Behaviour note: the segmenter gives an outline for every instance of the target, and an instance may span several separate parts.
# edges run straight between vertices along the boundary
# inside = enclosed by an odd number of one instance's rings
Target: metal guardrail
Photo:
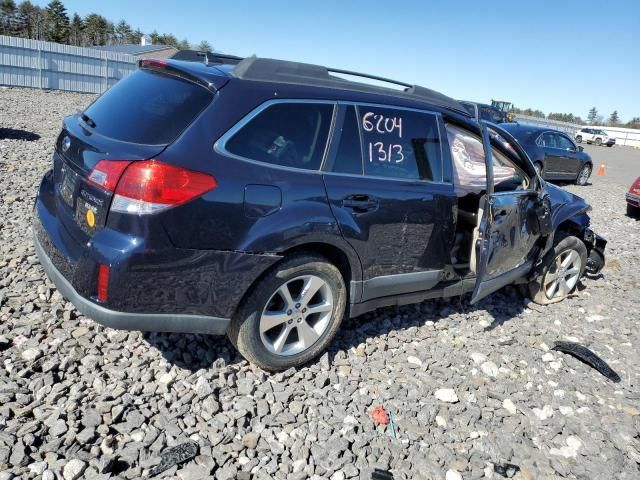
[[[580,125],[549,119],[518,114],[516,114],[516,121],[520,123],[544,126],[550,128],[562,131],[574,138],[577,131],[585,127],[585,125]],[[630,146],[640,148],[640,130],[619,127],[601,126],[591,126],[605,131],[611,137],[616,138],[616,145]]]
[[[137,58],[131,55],[88,48],[65,45],[55,43],[0,35],[0,85],[61,90],[88,93],[102,93],[122,78],[137,69]]]

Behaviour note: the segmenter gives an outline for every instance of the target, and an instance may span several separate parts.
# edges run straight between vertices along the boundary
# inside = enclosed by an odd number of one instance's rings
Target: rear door
[[[563,160],[559,166],[561,172],[568,176],[574,176],[577,172],[581,163],[577,151],[577,147],[570,138],[563,134],[559,133],[555,134],[557,147],[561,152]]]
[[[453,208],[455,201],[453,186],[443,179],[450,178],[450,173],[443,173],[443,158],[440,137],[441,121],[437,114],[368,105],[343,105],[339,108],[334,136],[323,175],[330,205],[344,237],[358,253],[363,269],[362,301],[377,297],[407,293],[429,289],[440,281],[453,237]]]
[[[548,210],[544,210],[545,199],[539,197],[533,177],[518,169],[516,173],[523,181],[517,189],[510,191],[495,191],[494,178],[494,156],[502,154],[493,150],[487,125],[483,121],[482,128],[487,175],[487,193],[481,198],[478,227],[474,233],[476,284],[472,296],[471,303],[475,303],[489,294],[527,274],[533,266],[533,256],[535,244],[540,236],[542,219],[547,215]]]

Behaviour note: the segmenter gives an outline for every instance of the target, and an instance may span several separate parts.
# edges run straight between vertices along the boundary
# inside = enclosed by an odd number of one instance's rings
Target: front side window
[[[283,166],[312,170],[319,169],[324,154],[333,112],[333,104],[311,103],[276,103],[263,110],[233,135],[225,144],[226,150],[234,155],[261,162]]]
[[[362,133],[365,175],[413,180],[442,181],[442,153],[437,118],[434,114],[395,109],[367,106],[357,107],[359,128]]]

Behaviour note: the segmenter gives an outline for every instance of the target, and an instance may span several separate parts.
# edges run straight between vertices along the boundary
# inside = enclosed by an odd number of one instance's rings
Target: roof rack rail
[[[252,56],[244,59],[237,64],[231,72],[233,76],[241,79],[259,81],[274,82],[342,89],[400,97],[429,102],[437,106],[451,110],[466,116],[470,116],[469,112],[457,101],[445,95],[427,88],[378,76],[317,65],[297,62],[256,57]],[[347,75],[371,79],[405,87],[400,90],[345,79],[330,73]]]

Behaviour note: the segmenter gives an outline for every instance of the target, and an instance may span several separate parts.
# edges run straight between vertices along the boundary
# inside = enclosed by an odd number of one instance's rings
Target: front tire
[[[341,323],[345,311],[347,295],[344,279],[338,269],[322,256],[303,254],[285,260],[260,280],[235,314],[228,331],[230,340],[248,361],[267,371],[279,371],[305,364],[322,353],[334,337]]]
[[[583,136],[579,135],[575,137],[576,142],[578,143],[582,143],[582,137]]]
[[[583,242],[576,237],[556,231],[554,245],[544,257],[541,263],[535,270],[533,279],[529,284],[529,292],[532,300],[536,303],[546,305],[562,301],[574,290],[587,265],[587,249]]]
[[[575,182],[577,185],[584,186],[586,185],[589,179],[592,172],[592,166],[589,164],[585,164],[581,169],[577,177]]]

